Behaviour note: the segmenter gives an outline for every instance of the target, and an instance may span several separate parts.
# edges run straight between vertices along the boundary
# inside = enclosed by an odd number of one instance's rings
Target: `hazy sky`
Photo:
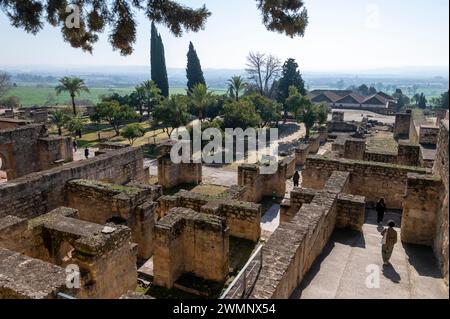
[[[187,50],[189,41],[193,42],[204,68],[244,68],[246,56],[250,50],[271,53],[283,59],[290,57],[296,58],[303,70],[350,70],[355,71],[364,69],[411,66],[447,66],[449,59],[449,0],[305,0],[309,15],[309,24],[304,38],[290,38],[283,35],[267,31],[262,24],[260,15],[254,0],[184,0],[183,3],[194,6],[199,6],[205,3],[212,13],[206,25],[206,29],[197,33],[186,33],[180,38],[175,38],[164,26],[159,26],[165,46],[167,66],[172,67],[185,67]],[[134,52],[131,56],[123,57],[109,45],[106,34],[96,45],[93,55],[72,48],[62,40],[59,30],[46,26],[43,31],[34,36],[12,27],[4,15],[0,13],[0,65],[28,65],[41,64],[64,65],[149,65],[150,22],[142,15],[139,16],[138,34]]]

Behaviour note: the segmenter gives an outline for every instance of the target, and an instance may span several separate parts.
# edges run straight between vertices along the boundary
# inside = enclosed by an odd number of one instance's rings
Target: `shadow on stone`
[[[423,246],[403,243],[403,246],[408,257],[409,262],[415,269],[419,275],[424,276],[435,278],[442,278],[442,274],[439,270],[436,259],[431,248]]]
[[[401,277],[397,272],[394,267],[390,264],[383,266],[383,271],[382,271],[384,276],[389,279],[393,282],[396,283],[400,283]]]

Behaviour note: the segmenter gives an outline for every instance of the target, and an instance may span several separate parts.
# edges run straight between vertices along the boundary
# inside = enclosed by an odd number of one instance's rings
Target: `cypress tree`
[[[303,80],[301,74],[298,69],[298,65],[294,59],[290,58],[286,60],[283,66],[282,75],[281,79],[279,80],[278,95],[278,101],[283,103],[289,95],[289,86],[295,86],[298,90],[301,95],[306,95],[306,92]]]
[[[187,54],[187,66],[186,71],[187,77],[188,83],[187,81],[188,92],[191,92],[193,87],[198,84],[202,84],[206,85],[200,62],[197,54],[191,41],[189,45],[189,50]]]
[[[167,72],[165,60],[164,46],[162,40],[161,36],[158,32],[153,22],[151,28],[151,78],[156,84],[161,91],[161,94],[165,97],[169,97],[169,88]]]

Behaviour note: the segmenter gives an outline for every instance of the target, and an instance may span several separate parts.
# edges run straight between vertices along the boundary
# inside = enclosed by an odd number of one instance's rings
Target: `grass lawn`
[[[49,98],[49,96],[52,96],[57,104],[66,104],[70,102],[70,96],[65,92],[60,95],[56,95],[54,87],[20,86],[11,89],[6,96],[15,96],[19,97],[22,104],[24,106],[44,105]],[[127,87],[125,88],[90,88],[90,93],[84,92],[76,99],[89,100],[95,104],[99,102],[102,95],[109,95],[115,93],[122,95],[130,94],[134,89],[134,87]],[[186,94],[186,88],[174,88],[169,89],[171,94]],[[211,90],[216,94],[224,94],[226,90]]]

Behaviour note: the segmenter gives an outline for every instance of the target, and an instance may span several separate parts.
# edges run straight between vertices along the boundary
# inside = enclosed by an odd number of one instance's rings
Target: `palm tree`
[[[239,99],[239,95],[240,91],[244,90],[246,86],[246,84],[243,80],[241,76],[233,76],[232,78],[228,80],[229,86],[229,90],[230,94],[236,99],[237,102]]]
[[[80,95],[82,91],[89,92],[89,90],[85,84],[83,80],[77,77],[64,77],[59,80],[60,84],[55,88],[56,92],[58,95],[63,92],[67,91],[71,97],[74,117],[75,116],[77,115],[75,104],[75,96],[79,96]]]
[[[50,123],[58,128],[58,135],[62,136],[62,129],[65,125],[67,121],[67,117],[65,112],[62,110],[57,110],[50,114]]]
[[[199,83],[193,87],[190,96],[191,101],[197,110],[200,121],[202,121],[204,112],[210,101],[211,97],[211,92],[209,92],[207,87],[205,84]]]

